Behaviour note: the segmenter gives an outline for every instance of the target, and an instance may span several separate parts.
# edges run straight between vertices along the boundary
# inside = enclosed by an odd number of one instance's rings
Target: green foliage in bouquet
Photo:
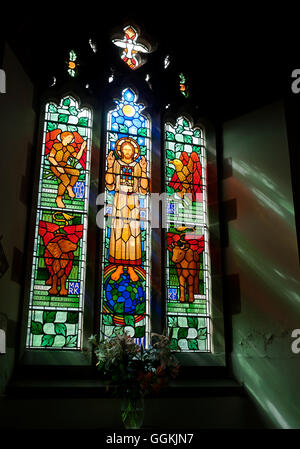
[[[112,391],[112,394],[119,398],[126,397],[137,398],[144,395],[158,392],[167,385],[170,379],[175,378],[178,374],[179,368],[179,364],[176,358],[171,352],[171,337],[153,333],[151,344],[147,349],[135,343],[134,340],[125,333],[112,338],[102,338],[99,342],[95,336],[90,336],[90,341],[94,347],[94,352],[97,359],[97,367],[103,374],[107,389]]]

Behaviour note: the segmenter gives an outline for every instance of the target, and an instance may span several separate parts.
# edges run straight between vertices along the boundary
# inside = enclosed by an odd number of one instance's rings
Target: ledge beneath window
[[[22,365],[33,366],[33,365],[44,366],[79,366],[86,367],[91,366],[93,356],[91,350],[86,349],[82,351],[72,351],[50,350],[40,350],[37,349],[33,350],[25,350],[22,357]],[[177,358],[181,366],[188,367],[186,366],[195,367],[225,367],[225,353],[206,353],[194,352],[188,353],[174,352],[174,354]]]
[[[109,392],[107,392],[103,381],[94,379],[92,380],[65,380],[30,380],[15,380],[11,382],[7,388],[6,394],[8,398],[98,398],[107,398],[111,397]],[[184,379],[172,381],[166,389],[160,392],[158,396],[153,395],[152,397],[191,397],[214,396],[242,396],[245,394],[242,386],[232,379]]]

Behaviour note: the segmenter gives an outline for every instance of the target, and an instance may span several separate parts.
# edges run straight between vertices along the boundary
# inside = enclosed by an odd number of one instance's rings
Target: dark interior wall
[[[292,340],[291,331],[300,327],[300,286],[299,263],[289,158],[284,109],[282,102],[277,102],[256,111],[224,123],[223,147],[225,161],[232,164],[232,175],[223,180],[223,201],[236,200],[236,218],[228,221],[229,244],[226,250],[226,271],[228,275],[235,276],[239,283],[240,303],[232,317],[232,352],[231,357],[233,372],[237,379],[244,384],[250,394],[272,420],[274,427],[283,428],[300,428],[300,415],[299,410],[300,396],[298,375],[300,367],[300,354],[294,354],[291,349]]]
[[[24,275],[24,256],[27,222],[28,195],[32,181],[29,177],[35,121],[35,114],[32,108],[33,92],[33,86],[16,57],[7,44],[4,51],[3,66],[6,76],[6,93],[0,94],[1,165],[0,188],[1,192],[0,203],[1,214],[0,227],[0,233],[3,237],[1,242],[9,265],[8,269],[0,280],[0,313],[7,324],[7,353],[0,356],[0,393],[4,389],[14,367],[15,349],[19,344],[18,337]]]

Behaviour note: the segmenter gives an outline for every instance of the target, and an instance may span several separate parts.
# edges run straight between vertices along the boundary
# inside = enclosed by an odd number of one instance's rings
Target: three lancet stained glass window
[[[89,187],[92,128],[92,112],[87,108],[80,108],[78,102],[71,96],[65,96],[58,105],[53,102],[46,103],[36,220],[26,348],[76,350],[82,349],[82,340],[87,249]],[[124,331],[140,344],[149,345],[151,329],[151,167],[151,117],[147,114],[134,89],[126,87],[115,101],[115,107],[108,111],[106,123],[105,165],[102,170],[104,179],[103,208],[103,244],[100,250],[102,270],[99,327],[102,334],[107,338]],[[184,352],[211,352],[211,299],[206,184],[206,161],[204,131],[182,116],[173,124],[165,123],[161,160],[165,162],[164,177],[167,199],[164,204],[166,248],[166,266],[161,268],[165,281],[165,321],[168,332],[172,334],[172,350]],[[147,53],[148,48],[139,44],[137,30],[132,26],[124,27],[125,37],[113,42],[123,49],[122,58],[131,69],[137,69],[141,62],[137,51]]]

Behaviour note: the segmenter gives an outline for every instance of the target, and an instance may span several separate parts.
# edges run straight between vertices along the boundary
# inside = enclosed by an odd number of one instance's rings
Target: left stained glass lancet
[[[86,108],[80,108],[77,101],[70,96],[65,96],[58,105],[52,102],[46,103],[43,136],[36,220],[28,322],[26,347],[30,348],[47,349],[70,349],[77,350],[81,348],[84,302],[88,202],[90,171],[90,153],[92,133],[92,112]]]
[[[115,100],[116,108],[108,112],[107,123],[106,168],[105,177],[104,233],[102,259],[102,301],[100,326],[102,335],[109,337],[125,332],[139,344],[147,345],[149,341],[150,325],[149,299],[150,289],[150,240],[149,205],[151,149],[151,123],[149,118],[141,113],[144,106],[138,103],[135,92],[130,88],[123,90],[121,100]]]

